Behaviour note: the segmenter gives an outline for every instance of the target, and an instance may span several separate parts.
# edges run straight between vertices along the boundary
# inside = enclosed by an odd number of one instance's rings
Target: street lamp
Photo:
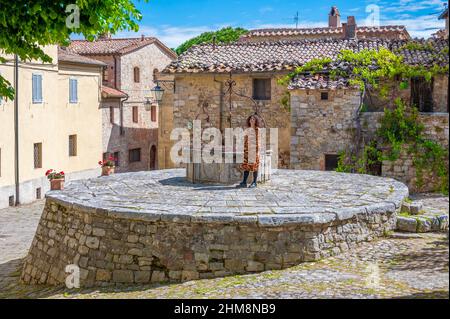
[[[157,103],[160,103],[162,100],[164,93],[165,90],[160,87],[158,83],[151,91],[153,94],[155,101],[157,101]]]
[[[151,109],[152,104],[150,100],[150,98],[146,98],[146,102],[145,100],[144,105],[146,111],[150,111]]]

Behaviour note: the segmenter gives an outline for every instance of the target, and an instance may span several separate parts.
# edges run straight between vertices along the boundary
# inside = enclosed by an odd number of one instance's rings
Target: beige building
[[[0,208],[17,203],[24,204],[44,196],[50,187],[44,173],[49,169],[66,172],[66,182],[75,179],[98,176],[100,172],[98,163],[102,155],[101,120],[100,104],[101,76],[104,63],[67,52],[54,46],[47,46],[44,51],[54,60],[52,64],[35,61],[18,63],[18,93],[16,97],[18,104],[18,159],[15,155],[15,100],[0,100]],[[8,62],[0,65],[0,73],[14,85],[14,56],[5,56]],[[16,162],[18,170],[18,192],[16,192]]]

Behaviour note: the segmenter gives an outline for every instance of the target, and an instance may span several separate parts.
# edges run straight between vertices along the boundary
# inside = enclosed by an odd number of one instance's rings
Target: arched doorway
[[[157,154],[157,149],[155,145],[152,145],[151,149],[150,150],[150,170],[156,170],[157,168],[156,164]]]

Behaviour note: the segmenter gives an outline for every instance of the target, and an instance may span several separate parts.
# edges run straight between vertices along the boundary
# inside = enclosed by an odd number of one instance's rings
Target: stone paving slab
[[[189,183],[184,177],[186,173],[184,169],[118,174],[112,176],[72,182],[68,184],[63,192],[51,192],[46,196],[63,205],[71,205],[84,210],[90,209],[107,212],[111,215],[137,217],[154,220],[162,219],[166,221],[175,220],[179,222],[231,222],[239,220],[241,216],[252,215],[259,216],[254,221],[262,226],[276,226],[284,223],[293,224],[327,223],[331,221],[349,219],[357,214],[369,212],[392,211],[400,207],[404,198],[408,196],[408,190],[405,185],[392,179],[363,175],[315,171],[283,170],[275,171],[270,182],[260,185],[255,189],[237,189],[233,186],[194,184]]]

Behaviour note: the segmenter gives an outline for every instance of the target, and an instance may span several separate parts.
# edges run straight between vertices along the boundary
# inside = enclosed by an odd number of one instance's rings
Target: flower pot
[[[64,184],[65,180],[63,179],[51,179],[50,182],[51,190],[63,190],[64,188]]]
[[[114,174],[115,170],[115,167],[105,166],[103,167],[102,168],[102,176],[108,176],[112,174]]]

